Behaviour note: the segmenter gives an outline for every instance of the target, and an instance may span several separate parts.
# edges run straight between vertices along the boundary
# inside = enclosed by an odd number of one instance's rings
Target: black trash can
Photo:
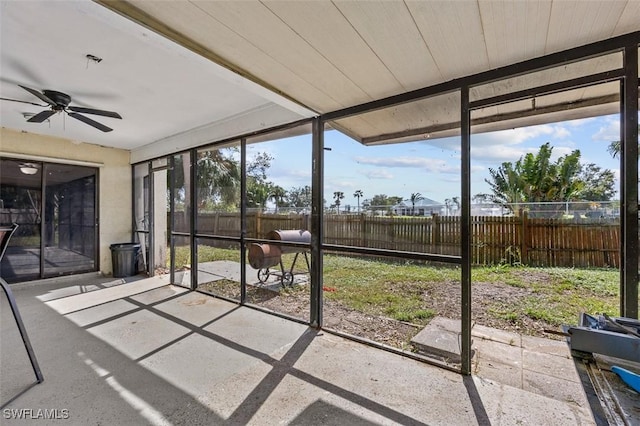
[[[133,276],[137,274],[138,257],[141,245],[137,243],[119,243],[110,245],[112,260],[113,277],[118,278]]]

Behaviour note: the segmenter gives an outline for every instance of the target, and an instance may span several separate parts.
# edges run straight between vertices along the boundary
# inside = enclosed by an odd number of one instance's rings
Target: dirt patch
[[[543,331],[558,328],[541,320],[536,321],[525,316],[512,317],[508,314],[511,308],[524,298],[532,296],[533,292],[530,288],[516,287],[504,284],[478,282],[472,285],[472,319],[473,323],[502,330],[528,335],[549,338],[560,338]],[[441,316],[454,319],[460,319],[460,310],[461,290],[457,283],[451,283],[447,286],[438,286],[432,294],[424,296],[433,298],[433,309]]]
[[[561,338],[543,331],[558,328],[541,320],[534,320],[524,316],[513,318],[505,313],[518,301],[533,294],[531,289],[497,283],[474,283],[472,290],[472,307],[473,323],[481,325],[522,334],[555,339]],[[353,309],[336,300],[331,300],[330,295],[333,289],[327,289],[323,310],[324,327],[357,336],[402,349],[411,350],[410,339],[421,330],[425,324],[413,324],[378,315],[373,315]],[[284,289],[276,285],[262,287],[247,285],[247,302],[268,309],[307,321],[310,315],[308,282]],[[461,319],[461,291],[458,282],[442,282],[431,286],[420,295],[426,307],[433,311],[435,315],[453,319]],[[227,279],[199,286],[200,290],[237,300],[241,297],[239,283]]]

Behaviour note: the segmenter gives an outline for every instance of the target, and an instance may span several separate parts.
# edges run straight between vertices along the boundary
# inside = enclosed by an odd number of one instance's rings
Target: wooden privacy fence
[[[525,214],[515,217],[475,216],[471,218],[472,246],[472,263],[476,265],[491,265],[505,263],[518,263],[531,266],[562,267],[607,267],[618,268],[620,264],[620,225],[617,219],[588,220],[576,222],[571,220],[530,218]],[[388,217],[344,214],[340,215],[324,215],[324,243],[332,244],[449,255],[460,255],[461,227],[460,217],[455,216],[411,217]],[[247,238],[264,238],[271,230],[310,229],[310,217],[306,215],[290,215],[251,213],[247,215]],[[238,213],[207,213],[198,216],[198,232],[215,235],[240,236],[240,217]]]
[[[590,220],[577,222],[561,219],[539,219],[529,218],[526,213],[518,217],[472,217],[472,263],[477,264],[518,263],[531,266],[564,267],[607,267],[618,268],[620,264],[620,225],[617,219]]]

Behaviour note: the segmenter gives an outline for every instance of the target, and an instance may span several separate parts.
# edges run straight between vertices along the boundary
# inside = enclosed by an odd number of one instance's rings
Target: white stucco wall
[[[76,161],[100,164],[99,169],[99,270],[105,274],[110,274],[112,269],[111,262],[110,244],[120,242],[128,242],[131,238],[131,206],[132,194],[130,156],[130,152],[126,150],[108,148],[85,143],[74,143],[69,140],[0,128],[0,151],[4,157],[14,154],[22,158],[29,157],[33,159],[54,162]]]

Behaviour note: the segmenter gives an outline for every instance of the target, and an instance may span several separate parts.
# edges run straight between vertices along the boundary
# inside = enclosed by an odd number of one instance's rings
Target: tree
[[[267,179],[266,171],[270,168],[273,157],[269,154],[265,152],[262,152],[257,154],[252,160],[248,161],[247,166],[247,176],[248,176],[264,181]]]
[[[607,148],[607,150],[611,155],[614,158],[618,157],[621,151],[621,142],[619,141],[612,141]]]
[[[241,167],[236,146],[229,148],[205,150],[198,152],[196,162],[196,188],[197,204],[199,208],[233,209],[238,208],[240,200]],[[264,208],[273,184],[266,181],[266,173],[270,166],[273,158],[267,153],[259,153],[251,160],[247,162],[247,203],[249,207],[260,207]],[[171,171],[176,188],[183,189],[175,197],[186,206],[190,205],[188,188],[189,184],[189,162],[183,160],[187,156],[179,155],[174,157],[174,166]]]
[[[270,167],[273,158],[267,153],[258,153],[252,160],[247,163],[247,176],[246,180],[247,192],[247,207],[266,209],[266,204],[272,193],[274,184],[267,180],[267,171]]]
[[[389,197],[388,198],[388,204],[389,206],[393,206],[400,203],[403,200],[402,197],[398,196],[391,196]]]
[[[307,185],[303,187],[294,187],[289,190],[287,196],[288,201],[290,206],[297,209],[310,208],[311,204],[311,187]]]
[[[410,201],[412,205],[412,208],[411,213],[413,217],[415,214],[415,204],[420,201],[425,199],[424,198],[420,193],[412,193],[409,200],[407,201]]]
[[[459,197],[455,196],[453,197],[452,197],[451,201],[456,207],[456,211],[460,210],[460,202]]]
[[[286,190],[280,186],[275,185],[271,187],[271,191],[269,195],[269,198],[274,200],[275,206],[275,213],[278,213],[278,207],[282,207],[286,198],[287,194]]]
[[[392,206],[397,204],[401,202],[403,198],[398,196],[388,196],[385,194],[378,194],[371,199],[370,204],[372,208],[381,207]]]
[[[590,201],[609,201],[615,194],[615,175],[611,170],[607,169],[602,170],[600,166],[590,163],[582,168],[582,169],[578,178],[584,182],[584,187],[582,191],[581,198]]]
[[[385,194],[378,194],[373,197],[368,203],[367,207],[373,210],[381,210],[388,211],[393,206],[399,203],[403,200],[403,197],[395,196],[388,196]]]
[[[196,189],[197,207],[202,208],[226,208],[231,209],[237,207],[240,197],[239,187],[241,170],[239,162],[236,157],[237,148],[226,148],[226,149],[199,151],[196,160]],[[170,171],[170,177],[173,181],[176,189],[176,201],[185,206],[184,213],[188,214],[188,207],[191,203],[190,198],[190,162],[187,154],[173,156],[173,166]]]
[[[221,205],[231,207],[237,205],[240,196],[239,192],[240,180],[240,163],[233,157],[234,153],[232,148],[226,151],[224,150],[215,150],[199,151],[197,161],[197,174],[196,187],[198,204],[201,208],[208,202],[214,205]]]
[[[338,215],[340,212],[340,208],[341,200],[344,199],[344,193],[340,191],[337,191],[333,193],[334,199],[334,205],[336,206]]]
[[[612,141],[609,145],[607,149],[608,152],[615,158],[620,154],[621,150],[621,143],[618,139],[618,141]],[[640,125],[639,127],[639,132],[640,130]]]
[[[489,169],[491,179],[485,179],[492,191],[492,202],[499,204],[511,210],[515,213],[513,205],[517,203],[540,203],[573,201],[582,199],[586,188],[591,188],[598,191],[606,197],[613,188],[613,182],[603,182],[604,188],[598,188],[597,182],[591,180],[607,176],[607,171],[596,170],[588,164],[584,169],[580,162],[580,151],[576,150],[558,159],[555,163],[551,162],[552,148],[549,142],[541,146],[537,154],[529,153],[522,157],[515,163],[505,162],[497,169]],[[561,210],[561,205],[541,204],[539,210],[543,210],[543,216],[557,215]]]
[[[447,198],[444,200],[446,212],[446,215],[449,215],[451,203],[453,201],[449,198]]]
[[[353,196],[357,198],[357,205],[358,213],[360,213],[360,199],[363,195],[363,191],[361,190],[356,190],[353,195]]]
[[[247,177],[247,205],[248,207],[264,209],[266,208],[266,204],[272,192],[272,186],[271,182],[264,182],[254,179]]]

